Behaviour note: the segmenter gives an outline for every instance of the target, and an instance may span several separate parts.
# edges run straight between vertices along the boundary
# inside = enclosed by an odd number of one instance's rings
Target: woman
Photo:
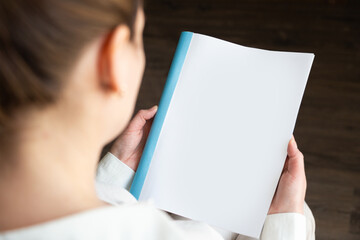
[[[144,25],[144,16],[141,3],[131,0],[17,0],[9,1],[1,0],[0,7],[0,191],[0,239],[203,239],[244,238],[215,230],[208,225],[187,220],[175,221],[166,214],[145,203],[137,203],[127,190],[137,167],[152,119],[156,112],[156,107],[140,111],[128,125],[133,110],[144,70],[145,60],[142,42],[142,33]],[[279,185],[264,226],[261,239],[312,239],[314,233],[311,213],[304,203],[306,184],[302,156],[293,138],[289,144],[287,161]],[[98,165],[98,157],[103,146],[122,132],[110,151]]]

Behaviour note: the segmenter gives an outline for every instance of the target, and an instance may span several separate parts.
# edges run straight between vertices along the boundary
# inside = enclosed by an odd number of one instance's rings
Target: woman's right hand
[[[304,204],[307,182],[306,184],[306,179],[304,167],[304,159],[303,155],[299,150],[295,141],[294,136],[290,141],[288,145],[288,154],[280,180],[274,197],[271,204],[268,214],[285,213],[299,213],[304,214]]]

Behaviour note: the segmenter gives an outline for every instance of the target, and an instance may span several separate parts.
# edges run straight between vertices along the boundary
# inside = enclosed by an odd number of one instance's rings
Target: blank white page
[[[156,207],[180,215],[231,231],[258,238],[260,233],[279,179],[287,153],[288,142],[291,138],[300,104],[314,56],[313,54],[278,52],[245,47],[195,33],[192,39],[165,119],[139,200],[152,199]]]

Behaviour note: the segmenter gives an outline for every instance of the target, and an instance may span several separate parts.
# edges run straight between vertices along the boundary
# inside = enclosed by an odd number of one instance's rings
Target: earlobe
[[[116,67],[118,60],[118,56],[125,52],[127,46],[130,39],[130,31],[128,27],[124,25],[120,25],[105,36],[100,50],[98,62],[98,68],[100,85],[104,90],[113,92],[121,94],[122,91],[125,84],[118,76]]]

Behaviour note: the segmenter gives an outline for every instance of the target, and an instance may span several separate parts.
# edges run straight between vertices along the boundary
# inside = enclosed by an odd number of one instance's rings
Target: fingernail
[[[297,150],[297,147],[298,149],[297,144],[294,137],[291,139],[291,144],[293,144],[293,145]]]

